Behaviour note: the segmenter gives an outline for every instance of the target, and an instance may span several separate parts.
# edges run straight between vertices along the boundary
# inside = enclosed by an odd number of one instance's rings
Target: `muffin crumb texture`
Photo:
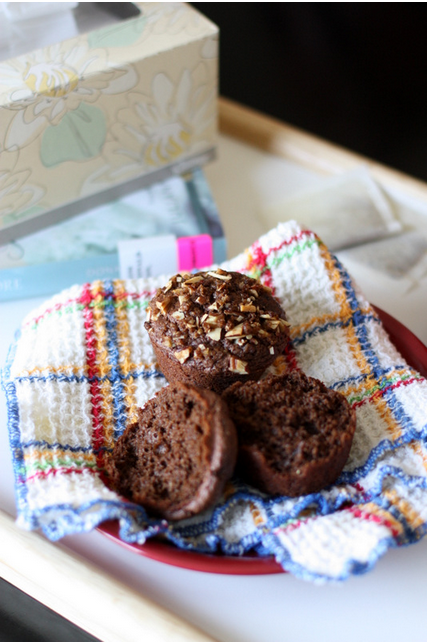
[[[107,471],[112,487],[129,500],[141,505],[151,513],[169,519],[183,519],[199,512],[217,501],[227,480],[231,477],[236,462],[237,448],[236,430],[230,419],[226,405],[219,396],[212,392],[200,390],[191,386],[176,383],[165,387],[140,410],[138,421],[128,426],[116,443],[107,466]]]
[[[269,376],[257,383],[249,382],[244,384],[236,383],[223,393],[223,398],[228,404],[231,417],[237,427],[239,444],[238,469],[242,478],[268,493],[290,496],[298,496],[318,491],[334,482],[342,471],[348,457],[355,429],[355,412],[341,393],[327,388],[322,382],[297,371],[281,376]]]

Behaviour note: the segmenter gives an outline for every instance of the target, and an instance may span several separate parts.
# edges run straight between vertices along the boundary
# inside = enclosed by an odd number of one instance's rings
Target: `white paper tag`
[[[146,278],[166,274],[172,274],[176,273],[178,269],[177,250],[177,243],[174,235],[166,235],[119,241],[118,245],[120,272],[121,279],[127,279]]]

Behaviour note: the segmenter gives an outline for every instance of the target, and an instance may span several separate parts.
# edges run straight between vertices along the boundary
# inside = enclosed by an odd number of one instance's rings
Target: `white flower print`
[[[190,35],[199,33],[202,17],[197,11],[191,11],[185,3],[177,2],[164,2],[160,3],[145,3],[143,9],[143,14],[147,19],[147,31],[156,34],[177,34],[184,32]]]
[[[146,167],[157,167],[174,161],[186,153],[197,152],[199,147],[204,146],[207,135],[211,135],[215,124],[215,88],[207,82],[205,65],[201,63],[193,72],[187,69],[183,73],[176,87],[165,73],[156,74],[152,82],[152,97],[133,94],[131,107],[118,114],[123,127],[122,140],[126,143],[126,147],[120,151],[130,157],[143,162]]]
[[[92,192],[95,186],[100,189],[114,182],[127,180],[139,175],[150,172],[179,160],[205,151],[214,145],[216,130],[216,84],[212,82],[206,62],[200,62],[193,71],[188,69],[184,70],[176,86],[165,73],[159,73],[153,78],[151,86],[152,92],[150,96],[134,92],[129,95],[130,106],[118,112],[118,122],[111,128],[116,140],[107,142],[103,149],[103,156],[108,163],[86,178],[81,191],[82,196]]]
[[[26,212],[30,216],[31,211],[41,200],[45,193],[44,189],[40,186],[34,185],[29,181],[31,174],[31,170],[22,170],[15,173],[0,169],[0,228],[22,220],[27,218]]]
[[[122,93],[134,87],[138,79],[134,67],[128,66],[117,69],[109,67],[106,50],[100,49],[91,50],[86,42],[80,42],[69,50],[64,42],[0,63],[0,102],[8,109],[17,110],[6,134],[5,149],[21,148],[34,140],[48,124],[57,125],[65,113],[78,107],[81,102],[92,103],[96,101],[101,93],[110,94]]]

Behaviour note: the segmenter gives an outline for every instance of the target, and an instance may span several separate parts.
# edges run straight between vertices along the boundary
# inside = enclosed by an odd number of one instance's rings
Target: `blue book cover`
[[[226,242],[217,209],[203,171],[199,168],[185,177],[177,176],[134,192],[59,223],[0,247],[0,301],[53,294],[76,283],[82,283],[100,279],[121,277],[118,247],[131,240],[159,237],[161,248],[163,239],[195,238],[201,235],[209,236],[212,244],[212,262],[219,263],[226,259]],[[165,253],[169,250],[165,245]]]

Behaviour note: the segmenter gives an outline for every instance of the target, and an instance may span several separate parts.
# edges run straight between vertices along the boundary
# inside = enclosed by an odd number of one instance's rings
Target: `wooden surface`
[[[321,174],[339,174],[364,164],[370,169],[372,176],[384,186],[404,192],[410,196],[419,199],[426,200],[427,194],[427,188],[426,183],[373,161],[365,157],[346,150],[280,121],[221,97],[219,101],[219,128],[221,133],[231,136],[272,154],[280,156]]]
[[[103,572],[87,561],[61,546],[51,543],[38,534],[17,528],[12,518],[0,510],[0,576],[7,581],[100,640],[108,642],[114,641],[133,642],[173,641],[210,642],[215,641],[207,635]]]

